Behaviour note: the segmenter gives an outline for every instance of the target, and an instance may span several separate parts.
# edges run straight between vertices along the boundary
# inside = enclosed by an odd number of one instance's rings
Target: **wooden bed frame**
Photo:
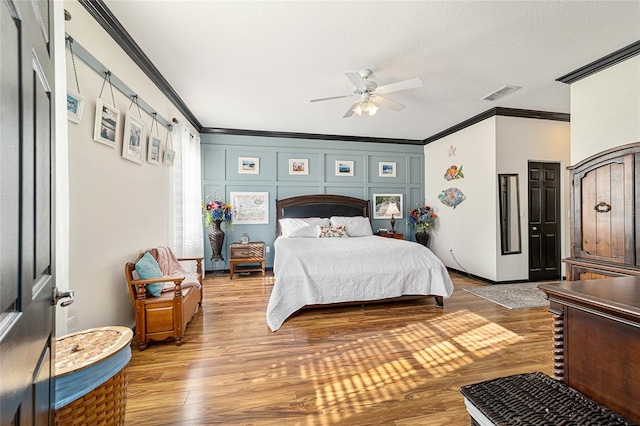
[[[313,194],[276,200],[276,239],[281,233],[279,220],[283,218],[306,218],[310,217],[329,218],[332,216],[345,216],[349,217],[358,216],[364,216],[370,219],[370,201],[347,196],[328,194]],[[374,300],[363,302],[345,302],[332,304],[314,305],[307,305],[307,307],[320,307],[354,305],[359,305],[391,301],[395,301],[415,299],[427,297],[435,297],[435,304],[440,307],[444,307],[444,300],[442,296],[419,295],[409,295],[388,299]]]

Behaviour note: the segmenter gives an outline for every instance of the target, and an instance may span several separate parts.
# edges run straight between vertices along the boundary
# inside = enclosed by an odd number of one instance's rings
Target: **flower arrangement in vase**
[[[226,228],[233,228],[233,213],[231,205],[222,201],[213,199],[214,201],[202,203],[202,210],[205,226],[213,226],[211,230],[208,234],[212,251],[212,262],[218,261],[224,261],[222,250],[224,242],[225,233],[220,229],[220,225],[223,221]]]
[[[426,247],[428,247],[430,236],[427,230],[435,225],[435,220],[438,216],[433,211],[430,206],[425,204],[409,211],[407,223],[409,226],[417,228],[416,237],[416,242]]]
[[[219,200],[215,200],[206,203],[202,202],[202,207],[205,226],[210,226],[217,221],[224,222],[226,228],[233,228],[233,215],[232,206],[229,204]]]
[[[407,224],[411,227],[417,228],[417,232],[427,232],[427,230],[435,225],[435,220],[438,216],[434,213],[431,207],[425,204],[409,211],[409,215],[408,217]]]

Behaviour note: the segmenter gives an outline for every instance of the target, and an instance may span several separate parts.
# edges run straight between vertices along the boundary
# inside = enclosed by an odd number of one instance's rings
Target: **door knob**
[[[533,226],[535,227],[532,227],[532,230],[535,231],[537,230],[537,227]]]
[[[57,305],[58,301],[62,299],[68,298],[70,300],[66,300],[64,301],[59,305],[62,307],[66,307],[73,303],[75,301],[74,296],[74,291],[71,290],[67,291],[61,291],[56,288],[54,288],[54,296],[52,301],[52,305]]]

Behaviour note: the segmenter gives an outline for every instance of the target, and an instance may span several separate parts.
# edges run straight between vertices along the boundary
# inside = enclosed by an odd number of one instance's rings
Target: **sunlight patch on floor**
[[[299,369],[300,376],[314,382],[316,408],[335,417],[333,421],[345,421],[350,415],[365,412],[367,408],[404,394],[416,387],[421,376],[442,377],[472,363],[476,360],[497,352],[522,340],[520,336],[467,310],[461,310],[429,321],[414,323],[392,330],[358,339],[358,341],[336,346],[335,351],[323,351],[307,359]],[[412,354],[398,359],[393,355],[401,350]]]

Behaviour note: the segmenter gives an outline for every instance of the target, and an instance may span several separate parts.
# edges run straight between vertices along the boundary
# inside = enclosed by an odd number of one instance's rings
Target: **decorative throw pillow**
[[[348,236],[353,237],[369,236],[373,235],[371,224],[368,218],[363,216],[349,217],[338,216],[334,216],[330,218],[330,222],[331,226],[338,226],[342,225],[346,227],[346,229]]]
[[[345,226],[332,226],[316,225],[317,233],[317,238],[333,238],[337,237],[339,238],[344,237],[348,237]]]
[[[139,261],[135,265],[135,269],[140,279],[149,279],[162,278],[163,275],[155,258],[147,251]],[[161,295],[164,283],[146,284],[147,291],[153,296],[158,297]]]
[[[317,237],[317,234],[315,226],[320,225],[329,226],[329,218],[284,218],[279,220],[280,227],[282,236],[292,238],[313,238]]]

